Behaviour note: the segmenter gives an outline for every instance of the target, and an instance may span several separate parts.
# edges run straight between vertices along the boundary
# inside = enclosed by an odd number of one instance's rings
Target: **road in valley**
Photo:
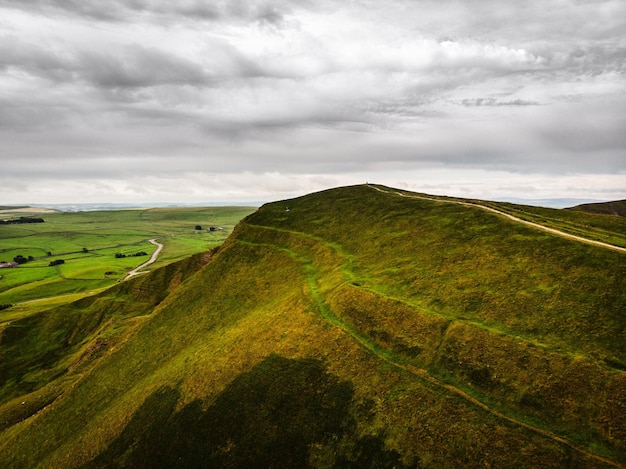
[[[146,273],[148,272],[141,272],[142,269],[153,263],[157,260],[159,255],[163,248],[163,245],[157,242],[157,238],[154,239],[150,239],[149,242],[158,247],[157,248],[149,260],[130,271],[124,279],[127,280],[132,277],[139,274]]]

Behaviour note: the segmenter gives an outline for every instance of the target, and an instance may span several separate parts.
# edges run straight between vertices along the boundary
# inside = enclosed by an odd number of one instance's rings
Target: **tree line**
[[[133,254],[125,254],[119,253],[115,254],[115,257],[118,258],[135,257],[146,256],[148,255],[145,251],[141,251]]]
[[[16,219],[0,220],[0,225],[18,224],[39,223],[44,223],[44,219],[43,218],[31,217],[21,217]]]

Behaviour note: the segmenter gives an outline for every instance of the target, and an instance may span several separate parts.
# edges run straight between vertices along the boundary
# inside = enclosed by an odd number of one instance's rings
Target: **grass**
[[[241,222],[219,250],[171,264],[76,303],[31,316],[15,315],[0,337],[0,424],[0,449],[7,467],[91,467],[135,465],[144,460],[154,467],[181,462],[244,467],[256,460],[305,467],[542,467],[613,467],[626,464],[626,374],[620,366],[623,360],[624,255],[569,241],[516,224],[483,211],[442,201],[412,200],[357,185],[265,206]]]
[[[626,247],[626,218],[621,216],[597,214],[567,209],[554,209],[498,202],[478,201],[483,205],[489,206],[526,220],[534,222],[575,235],[619,246]]]
[[[341,198],[326,203],[328,217],[324,221],[316,214],[315,223],[309,223],[308,209],[319,204],[305,198],[307,205],[300,207],[297,201],[290,201],[290,220],[276,207],[266,207],[249,220],[256,223],[279,226],[284,230],[325,238],[328,244],[337,243],[356,257],[350,277],[379,295],[404,299],[407,304],[450,320],[467,322],[472,332],[469,337],[506,337],[503,343],[488,350],[488,356],[474,354],[478,361],[471,370],[450,372],[452,363],[469,363],[466,358],[449,357],[426,366],[436,375],[451,377],[460,386],[468,386],[488,401],[504,402],[518,416],[517,406],[525,406],[524,386],[538,386],[523,382],[520,365],[500,358],[489,350],[508,349],[521,343],[519,363],[528,361],[528,344],[541,344],[543,348],[534,350],[539,362],[553,364],[552,379],[562,383],[569,374],[576,374],[580,384],[572,400],[586,403],[576,411],[556,405],[563,400],[564,390],[547,388],[536,396],[545,402],[527,416],[532,422],[539,417],[542,426],[552,426],[558,421],[562,427],[556,431],[577,441],[602,439],[600,426],[585,434],[580,433],[591,415],[602,413],[590,397],[601,393],[614,372],[605,370],[617,363],[609,357],[624,357],[623,341],[619,337],[623,328],[624,283],[622,274],[625,264],[623,255],[579,244],[509,223],[480,210],[427,201],[372,200],[362,189],[358,199],[361,205],[358,212],[341,206]],[[376,303],[370,298],[354,311],[359,316],[347,317],[359,330],[389,349],[433,352],[432,346],[407,345],[402,336],[416,337],[416,333],[408,334],[397,314],[389,322],[377,315],[364,322],[363,316]],[[365,225],[349,218],[381,219],[376,226]],[[508,390],[496,385],[491,373],[510,385]],[[334,295],[345,304],[349,296],[342,293]],[[539,373],[537,382],[549,382],[548,376]],[[337,229],[337,212],[341,213],[342,230]],[[393,226],[391,237],[384,232],[384,226]],[[571,361],[568,356],[590,357]],[[448,353],[446,346],[441,346],[440,353]],[[441,344],[453,335],[447,333]],[[506,377],[508,370],[516,376]],[[396,201],[401,210],[394,210]]]
[[[507,333],[550,343],[556,348],[583,349],[601,359],[611,355],[626,357],[626,350],[618,336],[625,325],[622,312],[625,305],[624,255],[567,240],[507,221],[482,210],[432,201],[408,200],[390,195],[382,198],[373,189],[361,188],[358,195],[359,205],[355,210],[354,202],[337,200],[326,204],[325,223],[310,224],[307,212],[319,204],[307,198],[307,205],[300,208],[296,199],[291,204],[290,219],[285,219],[280,206],[264,208],[252,220],[259,224],[268,224],[323,238],[329,243],[339,243],[345,253],[356,257],[351,263],[352,275],[365,287],[390,297],[402,298],[412,304],[448,317],[474,321]],[[553,322],[567,320],[568,326],[555,331]]]
[[[19,254],[25,257],[32,256],[33,260],[16,268],[0,270],[0,304],[11,304],[50,297],[73,294],[83,294],[113,285],[125,277],[128,271],[147,260],[143,257],[115,258],[116,253],[131,255],[140,251],[151,254],[156,248],[146,240],[158,237],[165,247],[153,268],[163,266],[199,252],[205,251],[222,243],[239,220],[253,211],[251,207],[194,207],[190,208],[161,208],[141,210],[130,210],[43,214],[44,223],[24,225],[0,225],[0,260],[10,261]],[[48,266],[50,262],[61,258],[66,263],[56,268]],[[223,228],[212,232],[206,231],[211,226]],[[204,227],[203,232],[196,232],[195,225]]]

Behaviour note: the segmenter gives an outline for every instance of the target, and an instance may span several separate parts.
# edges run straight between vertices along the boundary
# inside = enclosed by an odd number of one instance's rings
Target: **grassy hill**
[[[221,248],[173,264],[78,302],[6,324],[0,335],[0,467],[624,467],[626,457],[626,253],[576,241],[526,225],[458,199],[436,198],[368,185],[335,189],[266,205],[242,221]],[[574,227],[582,214],[556,211],[546,215]],[[523,206],[501,206],[536,217]]]
[[[614,201],[602,203],[598,203],[584,204],[573,207],[572,210],[576,210],[590,213],[610,215],[615,215],[623,217],[626,217],[626,200],[622,200],[618,201]]]

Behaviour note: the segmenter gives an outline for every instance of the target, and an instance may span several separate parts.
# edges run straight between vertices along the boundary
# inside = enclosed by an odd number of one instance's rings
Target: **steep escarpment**
[[[626,426],[625,255],[536,230],[479,207],[417,194],[408,197],[385,187],[365,185],[331,190],[264,206],[244,220],[208,263],[179,267],[180,275],[158,271],[119,287],[118,293],[100,298],[102,310],[137,301],[141,315],[118,320],[134,321],[110,348],[97,345],[96,335],[86,334],[83,350],[69,349],[56,357],[58,375],[50,375],[42,389],[55,387],[56,395],[36,414],[9,421],[0,435],[3,467],[405,467],[565,467],[614,467],[626,464]],[[12,378],[14,383],[28,381],[31,372],[46,369],[37,355]],[[37,393],[8,382],[14,410],[18,399],[27,406]],[[9,343],[0,337],[0,350],[27,349],[35,342],[15,335]],[[0,420],[11,414],[8,407],[0,407]]]

